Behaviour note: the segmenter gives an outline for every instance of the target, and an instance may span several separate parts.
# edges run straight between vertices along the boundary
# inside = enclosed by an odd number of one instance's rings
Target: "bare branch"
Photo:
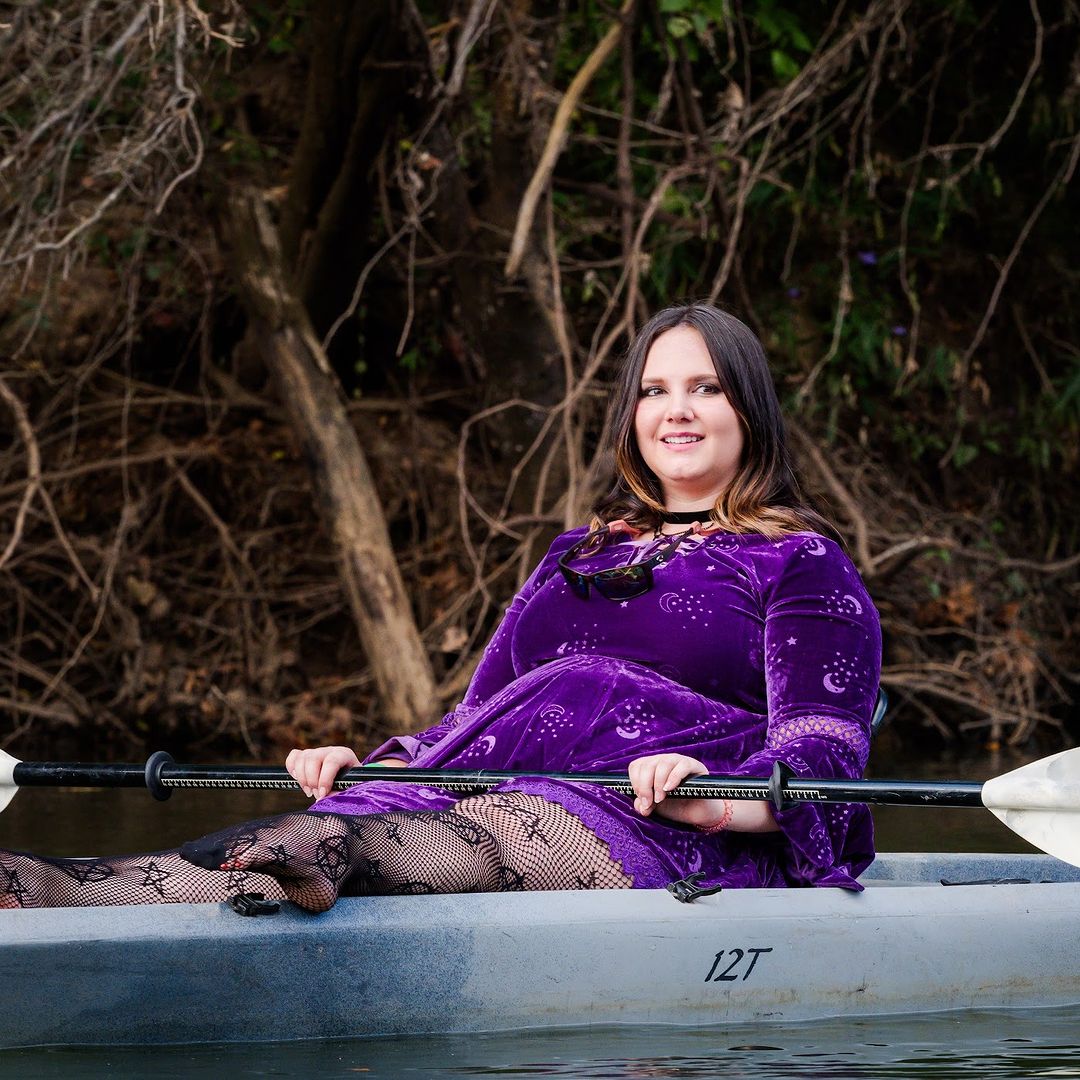
[[[540,197],[549,180],[564,145],[571,117],[581,96],[596,73],[614,50],[620,39],[622,21],[612,24],[590,54],[571,82],[560,102],[552,122],[541,157],[520,204],[511,244],[504,271],[507,277],[513,277],[519,270]],[[636,0],[624,0],[620,12],[621,18],[626,18],[632,10]]]

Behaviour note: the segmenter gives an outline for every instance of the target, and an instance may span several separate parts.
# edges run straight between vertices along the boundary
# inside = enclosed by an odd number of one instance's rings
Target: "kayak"
[[[223,904],[0,911],[0,1047],[268,1041],[421,1033],[457,1033],[617,1024],[713,1025],[1008,1006],[1055,1006],[1080,1003],[1080,870],[1046,855],[881,854],[863,877],[863,894],[834,889],[724,891],[682,904],[664,890],[346,898],[327,913],[313,916],[284,903],[278,913],[245,918]]]

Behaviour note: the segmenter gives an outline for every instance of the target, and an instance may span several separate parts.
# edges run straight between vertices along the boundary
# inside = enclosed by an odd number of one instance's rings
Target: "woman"
[[[464,801],[438,788],[373,781],[327,798],[335,774],[359,761],[348,747],[293,750],[286,764],[307,794],[320,797],[310,811],[233,828],[167,853],[135,859],[72,861],[0,854],[8,878],[7,905],[212,899],[241,887],[274,891],[273,876],[291,899],[313,911],[327,909],[341,892],[378,893],[653,887],[699,872],[702,886],[837,885],[857,890],[856,877],[872,859],[872,828],[866,807],[797,804],[776,812],[766,802],[665,798],[683,778],[708,772],[767,777],[778,759],[799,775],[857,777],[865,765],[881,660],[877,614],[852,564],[827,535],[832,530],[797,496],[778,404],[761,345],[745,324],[713,307],[694,305],[663,310],[645,325],[628,354],[613,402],[616,480],[591,526],[560,535],[509,607],[460,705],[438,725],[416,735],[391,739],[367,758],[369,764],[508,769],[538,772],[630,772],[634,800],[589,784],[527,776]]]

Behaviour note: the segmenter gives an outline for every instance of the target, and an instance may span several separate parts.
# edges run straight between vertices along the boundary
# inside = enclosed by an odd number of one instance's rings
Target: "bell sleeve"
[[[391,737],[363,760],[364,765],[389,757],[399,758],[410,764],[421,751],[436,744],[467,719],[490,698],[509,684],[518,676],[513,663],[512,644],[517,623],[530,600],[558,569],[558,558],[587,532],[580,527],[559,536],[506,609],[498,626],[485,648],[462,701],[436,724],[417,734]]]
[[[797,776],[855,778],[861,776],[869,753],[871,720],[879,685],[881,657],[880,618],[854,566],[838,545],[823,537],[801,535],[789,541],[763,586],[765,671],[768,718],[766,745],[735,770],[739,775],[768,777],[779,760]],[[786,841],[782,870],[792,885],[833,885],[860,890],[856,878],[873,859],[873,828],[869,810],[865,805],[794,803],[774,814]]]

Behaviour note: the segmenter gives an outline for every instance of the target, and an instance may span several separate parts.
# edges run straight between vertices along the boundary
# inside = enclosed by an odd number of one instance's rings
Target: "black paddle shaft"
[[[670,796],[753,800],[768,799],[778,806],[793,802],[846,803],[935,806],[981,806],[981,782],[806,779],[794,777],[778,764],[770,778],[719,776],[697,777],[684,781]],[[144,765],[75,763],[21,762],[12,770],[16,786],[147,787],[157,799],[167,799],[176,788],[228,788],[297,790],[297,783],[284,768],[269,766],[182,765],[174,762],[168,754],[158,751]],[[344,770],[333,784],[338,791],[372,780],[425,784],[464,794],[479,793],[510,781],[531,777],[560,781],[590,782],[623,794],[634,794],[626,775],[379,767]]]

